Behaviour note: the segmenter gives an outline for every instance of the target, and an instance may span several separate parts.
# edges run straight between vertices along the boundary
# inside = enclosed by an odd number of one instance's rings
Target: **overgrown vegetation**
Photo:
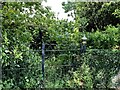
[[[2,54],[1,52],[2,60],[1,59],[2,67],[2,83],[0,86],[0,88],[18,89],[29,88],[37,88],[41,87],[54,88],[63,88],[67,87],[72,88],[84,88],[88,89],[97,88],[109,88],[113,86],[111,79],[120,69],[120,26],[120,2],[111,2],[101,3],[103,2],[93,3],[88,2],[84,3],[82,2],[76,3],[68,2],[67,4],[63,3],[63,7],[67,13],[73,9],[74,13],[74,21],[62,20],[57,19],[54,14],[49,7],[43,7],[41,3],[36,2],[32,3],[28,2],[2,2],[3,6],[1,11],[2,15]],[[43,42],[46,43],[45,52],[45,77],[44,81],[42,80],[41,61],[42,61],[41,56],[41,47]],[[88,39],[87,42],[87,49],[86,53],[80,53],[81,46],[83,34],[85,34]],[[34,14],[34,16],[31,15]]]

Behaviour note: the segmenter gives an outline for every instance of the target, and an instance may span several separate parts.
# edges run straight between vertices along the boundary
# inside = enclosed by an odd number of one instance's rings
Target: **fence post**
[[[43,86],[44,84],[44,67],[45,55],[45,45],[43,41],[42,46],[42,74]]]
[[[86,43],[87,40],[86,35],[85,37],[85,33],[84,36],[82,38],[81,51],[81,53],[85,53],[86,51],[86,45],[87,41]]]

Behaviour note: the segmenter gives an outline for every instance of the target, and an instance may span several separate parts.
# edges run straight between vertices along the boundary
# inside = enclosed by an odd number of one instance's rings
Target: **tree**
[[[120,21],[120,19],[118,17],[117,18],[115,14],[112,14],[117,11],[119,11],[116,9],[120,8],[120,2],[109,2],[105,3],[101,2],[91,2],[93,3],[89,2],[85,3],[86,2],[76,2],[78,3],[72,2],[68,2],[67,4],[63,3],[63,7],[65,10],[65,12],[70,12],[68,11],[74,10],[75,18],[74,17],[76,24],[79,24],[76,26],[80,28],[80,31],[83,31],[83,26],[85,30],[90,32],[92,31],[96,31],[97,29],[101,30],[105,30],[105,27],[110,24],[116,26]],[[83,17],[85,18],[87,22],[85,23],[87,24],[83,25],[80,23],[83,21],[81,21]],[[79,25],[81,26],[78,26]]]
[[[30,47],[30,43],[34,41],[34,37],[38,34],[40,30],[38,29],[42,28],[42,30],[45,28],[47,28],[46,23],[53,17],[53,13],[52,12],[50,13],[48,7],[44,8],[42,6],[40,1],[40,3],[32,2],[25,2],[27,3],[21,2],[3,2],[3,7],[1,11],[2,13],[2,35],[3,39],[2,46],[2,64],[3,82],[3,86],[5,86],[5,88],[21,88],[21,90],[24,86],[24,88],[33,87],[38,87],[41,77],[38,73],[40,73],[40,71],[35,68],[31,68],[40,65],[40,61],[39,61],[41,58],[40,53],[34,51],[30,51],[32,50]],[[29,17],[33,14],[34,14],[33,10],[36,10],[35,15],[33,18]],[[30,76],[34,75],[36,77],[40,77],[38,78],[33,78]],[[17,72],[18,74],[18,75],[16,74]],[[32,28],[33,25],[33,30]],[[22,79],[21,77],[22,74]],[[45,32],[44,30],[43,32]],[[29,69],[26,69],[27,68]]]

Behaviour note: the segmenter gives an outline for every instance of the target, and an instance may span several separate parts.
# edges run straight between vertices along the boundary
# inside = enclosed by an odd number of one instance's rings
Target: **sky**
[[[47,0],[47,2],[43,1],[42,4],[44,6],[50,6],[53,12],[54,11],[55,12],[55,16],[56,16],[60,19],[68,19],[70,21],[74,19],[71,17],[66,16],[69,14],[67,13],[68,14],[64,13],[64,9],[62,9],[62,2],[67,2],[69,0]],[[59,14],[58,15],[58,13],[59,13]]]

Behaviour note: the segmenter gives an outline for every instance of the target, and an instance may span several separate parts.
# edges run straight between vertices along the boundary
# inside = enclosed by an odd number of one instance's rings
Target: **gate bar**
[[[45,45],[43,41],[42,46],[42,80],[44,80],[44,67],[45,55]]]

